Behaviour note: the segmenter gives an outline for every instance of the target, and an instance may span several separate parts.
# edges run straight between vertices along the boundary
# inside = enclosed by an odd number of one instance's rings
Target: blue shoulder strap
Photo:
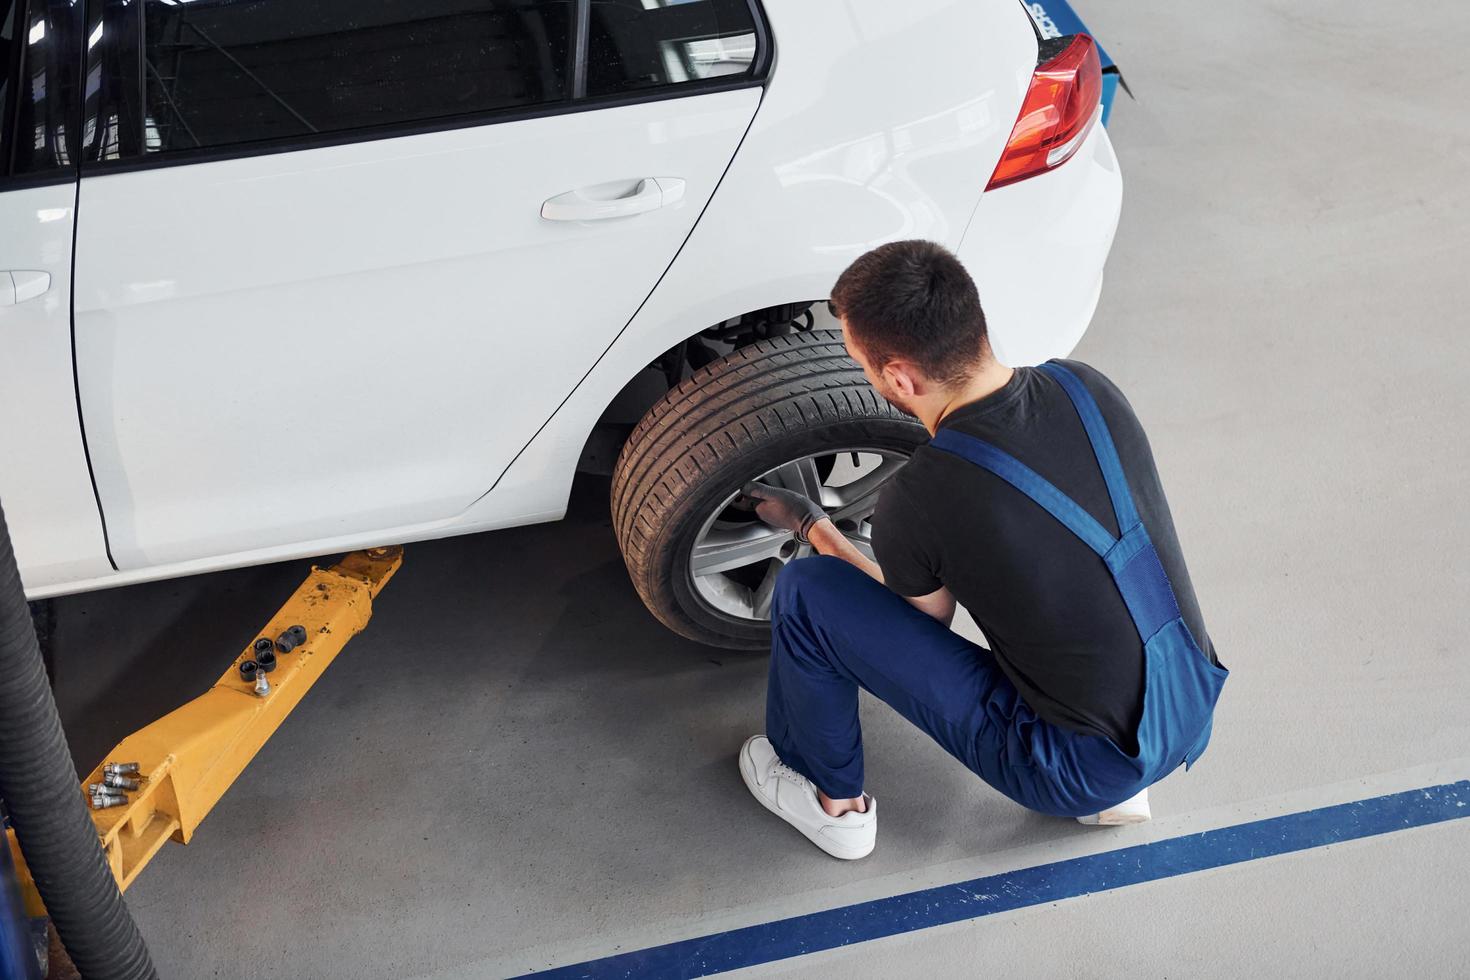
[[[1095,518],[1046,479],[1008,454],[980,439],[949,428],[941,428],[930,441],[931,446],[962,458],[1000,477],[1045,509],[1104,559],[1117,541]]]
[[[1107,565],[1143,642],[1181,614],[1168,577],[1139,517],[1117,452],[1097,403],[1077,376],[1059,364],[1049,363],[1040,367],[1061,384],[1079,414],[1109,491],[1119,525],[1120,536],[1116,539],[1092,515],[1039,474],[1004,452],[982,440],[947,427],[939,430],[929,445],[966,460],[1002,478],[1047,511],[1099,555]]]
[[[1055,361],[1051,361],[1038,367],[1060,383],[1079,415],[1106,483],[1117,520],[1120,535],[1124,535],[1140,521],[1120,458],[1100,410],[1093,396],[1076,374]]]

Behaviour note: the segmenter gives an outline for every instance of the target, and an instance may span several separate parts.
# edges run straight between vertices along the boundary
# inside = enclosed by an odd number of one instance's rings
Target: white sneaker
[[[876,800],[865,793],[866,813],[849,812],[839,817],[831,817],[821,806],[814,786],[806,778],[782,763],[767,737],[757,734],[745,742],[739,755],[739,768],[745,784],[758,801],[770,811],[793,826],[830,856],[846,860],[860,859],[871,853],[876,844]]]
[[[1138,824],[1151,819],[1147,787],[1136,795],[1097,814],[1075,818],[1082,824],[1110,826]]]

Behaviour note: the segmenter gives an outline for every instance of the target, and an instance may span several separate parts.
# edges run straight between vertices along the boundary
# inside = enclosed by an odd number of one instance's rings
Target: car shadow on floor
[[[493,632],[536,641],[542,648],[528,669],[528,680],[612,675],[653,677],[697,665],[716,670],[727,662],[755,663],[760,657],[704,647],[668,632],[644,609],[627,579],[607,514],[608,479],[589,477],[577,481],[565,521],[408,545],[404,567],[376,604],[374,624],[349,649],[346,669],[396,670],[400,666],[372,656],[378,634],[389,632],[394,650],[413,659],[416,671],[432,682],[462,680],[464,670],[485,665],[482,638]],[[315,564],[329,564],[336,556],[324,556],[56,598],[52,641],[54,690],[79,772],[86,772],[124,736],[189,700],[213,684]]]

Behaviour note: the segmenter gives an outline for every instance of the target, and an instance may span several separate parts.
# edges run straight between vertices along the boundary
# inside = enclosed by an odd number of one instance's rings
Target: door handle
[[[626,217],[646,213],[682,200],[686,186],[685,180],[677,178],[649,178],[640,179],[631,192],[617,193],[626,186],[626,181],[573,190],[553,197],[543,203],[540,213],[544,219],[556,221],[590,221]]]
[[[40,296],[49,290],[51,282],[50,274],[42,271],[24,270],[0,271],[0,306],[14,305]]]

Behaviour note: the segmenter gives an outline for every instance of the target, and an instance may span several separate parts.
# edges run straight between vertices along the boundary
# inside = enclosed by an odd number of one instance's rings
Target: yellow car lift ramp
[[[316,567],[258,635],[272,640],[297,624],[306,630],[306,642],[277,656],[277,666],[267,677],[271,689],[263,697],[240,675],[239,664],[256,657],[252,641],[210,690],[124,739],[106,758],[105,762],[139,762],[140,788],[126,792],[127,805],[90,811],[119,888],[126,890],[169,838],[187,844],[205,817],[351,638],[364,629],[372,614],[372,601],[402,564],[401,546],[353,552],[328,569]],[[12,831],[9,836],[30,915],[44,914]],[[103,783],[103,767],[100,763],[82,783]]]

